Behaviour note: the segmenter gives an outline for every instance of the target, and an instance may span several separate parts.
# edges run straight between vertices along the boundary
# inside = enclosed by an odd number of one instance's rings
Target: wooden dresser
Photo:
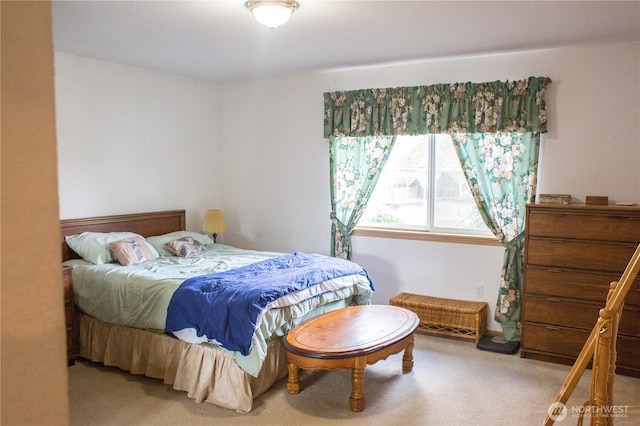
[[[64,293],[65,313],[67,343],[68,365],[73,365],[78,355],[78,348],[77,331],[75,325],[74,298],[73,297],[72,268],[70,267],[63,266],[62,273]]]
[[[619,280],[640,241],[640,208],[616,206],[566,205],[537,204],[527,206],[525,260],[521,357],[568,364],[573,364],[598,318],[600,309],[604,307],[610,282]],[[627,296],[619,327],[617,346],[617,373],[640,377],[640,277],[635,282]]]

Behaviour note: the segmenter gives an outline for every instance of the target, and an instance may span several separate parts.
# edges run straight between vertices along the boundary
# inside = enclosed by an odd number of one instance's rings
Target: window
[[[446,133],[414,136],[398,136],[389,157],[363,215],[358,223],[358,227],[370,227],[390,229],[419,230],[446,233],[480,235],[492,235],[481,218],[465,178],[450,137]]]

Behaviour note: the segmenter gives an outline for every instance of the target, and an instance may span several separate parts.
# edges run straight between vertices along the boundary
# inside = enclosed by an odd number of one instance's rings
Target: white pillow
[[[158,252],[160,256],[175,256],[171,252],[167,250],[166,244],[170,242],[181,238],[190,237],[206,246],[209,245],[213,245],[213,241],[210,236],[196,232],[188,231],[177,231],[158,236],[147,237],[146,240]]]
[[[97,265],[107,263],[112,263],[118,261],[114,255],[109,247],[109,243],[129,238],[138,237],[142,238],[140,235],[132,232],[113,232],[109,233],[87,232],[65,237],[65,239],[70,248],[79,255],[86,261]],[[147,244],[154,256],[158,257],[159,255],[157,251],[154,247]]]

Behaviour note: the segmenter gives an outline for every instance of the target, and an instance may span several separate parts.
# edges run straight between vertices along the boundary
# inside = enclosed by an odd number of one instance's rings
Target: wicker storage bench
[[[401,293],[389,300],[390,304],[408,309],[416,313],[420,319],[418,330],[426,333],[474,340],[477,344],[487,329],[487,302],[466,301],[433,297],[408,293]]]

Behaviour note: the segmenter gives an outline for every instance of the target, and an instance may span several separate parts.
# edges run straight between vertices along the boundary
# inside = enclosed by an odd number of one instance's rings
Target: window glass
[[[395,144],[358,226],[426,230],[470,234],[491,235],[480,216],[464,176],[450,137],[446,134],[438,135],[398,136]]]

